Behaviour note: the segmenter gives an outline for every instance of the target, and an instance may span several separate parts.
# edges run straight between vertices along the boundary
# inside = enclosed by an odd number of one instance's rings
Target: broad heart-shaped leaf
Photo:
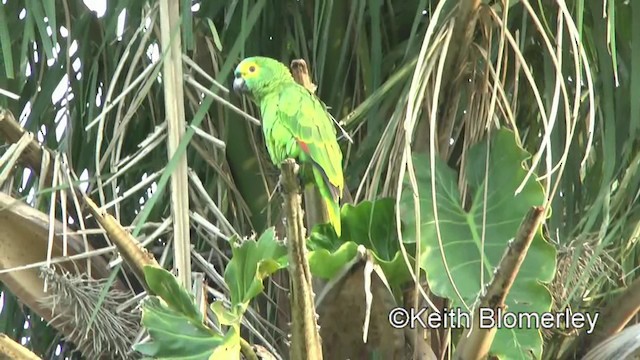
[[[317,225],[313,230],[309,240],[310,256],[310,267],[313,275],[324,278],[330,278],[356,255],[358,244],[364,245],[372,253],[383,270],[387,279],[392,287],[399,285],[410,278],[409,272],[399,249],[398,239],[396,233],[396,226],[393,200],[387,198],[374,201],[364,201],[354,206],[348,204],[343,206],[341,210],[341,218],[343,229],[341,237],[337,238],[335,233],[329,225]]]
[[[277,241],[274,228],[273,227],[268,229],[261,235],[257,241],[253,239],[246,239],[241,241],[235,237],[231,239],[232,243],[232,257],[225,270],[224,279],[230,290],[230,299],[233,306],[242,305],[243,307],[247,305],[251,299],[258,295],[263,289],[263,279],[278,270],[286,266],[287,262],[286,253],[286,247],[281,243]]]
[[[447,264],[453,280],[465,302],[471,307],[481,288],[480,273],[484,271],[484,283],[491,281],[494,269],[498,264],[510,239],[514,237],[525,214],[533,205],[542,205],[544,198],[543,188],[534,178],[530,178],[520,193],[515,196],[515,191],[525,177],[526,172],[521,163],[530,156],[516,144],[514,134],[506,130],[498,130],[492,138],[489,154],[487,184],[485,180],[487,152],[486,141],[470,148],[466,164],[466,177],[471,205],[468,212],[463,209],[457,183],[457,174],[442,161],[436,160],[435,189],[439,223],[443,248]],[[539,230],[531,245],[506,302],[509,311],[530,313],[549,311],[551,307],[551,296],[542,283],[551,281],[555,271],[555,249],[544,240]],[[437,238],[432,200],[430,162],[428,156],[414,155],[414,162],[419,190],[421,233],[421,252],[420,265],[425,271],[430,288],[437,295],[451,299],[455,307],[461,305],[447,275]],[[498,329],[491,350],[492,354],[504,359],[530,358],[531,351],[538,359],[542,351],[542,338],[538,329]],[[404,223],[404,236],[410,241],[415,241],[415,216],[412,193],[408,184],[401,200],[401,213]],[[485,225],[484,262],[481,267],[481,242],[483,231],[483,211],[486,207]],[[486,186],[486,205],[484,200]]]
[[[309,265],[312,275],[324,279],[331,279],[356,255],[358,245],[354,242],[348,242],[342,244],[339,248],[332,252],[329,249],[318,247],[314,250],[309,252]]]

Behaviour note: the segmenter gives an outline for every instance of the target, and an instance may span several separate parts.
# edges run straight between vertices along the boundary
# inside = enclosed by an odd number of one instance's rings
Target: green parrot
[[[278,167],[286,158],[294,158],[301,166],[301,176],[305,184],[313,183],[318,189],[327,211],[328,218],[337,235],[341,235],[340,205],[344,184],[342,168],[342,154],[336,138],[336,130],[324,106],[309,90],[295,82],[288,68],[277,60],[265,57],[250,57],[241,61],[235,69],[233,87],[234,91],[247,94],[260,108],[264,138],[271,161]]]

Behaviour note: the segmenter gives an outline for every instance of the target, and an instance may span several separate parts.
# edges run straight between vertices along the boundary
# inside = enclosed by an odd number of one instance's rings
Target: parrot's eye
[[[253,72],[252,73],[256,70],[255,66],[250,66],[249,68],[249,72]]]

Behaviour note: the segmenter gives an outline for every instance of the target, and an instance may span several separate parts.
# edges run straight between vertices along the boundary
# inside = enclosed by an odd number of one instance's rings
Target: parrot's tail
[[[341,235],[340,198],[338,189],[333,186],[324,175],[321,170],[314,167],[313,174],[324,206],[329,222],[333,227],[338,237],[342,236]]]
[[[333,227],[338,237],[342,236],[341,235],[341,227],[340,208],[339,201],[335,200],[331,197],[327,197],[323,195],[323,199],[328,215],[329,220]]]

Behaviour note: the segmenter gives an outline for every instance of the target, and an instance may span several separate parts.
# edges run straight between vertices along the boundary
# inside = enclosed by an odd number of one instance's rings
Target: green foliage
[[[253,298],[263,291],[263,279],[286,265],[286,248],[277,241],[274,228],[269,228],[257,239],[247,239],[240,241],[237,237],[231,238],[233,255],[226,268],[224,276],[226,283],[230,290],[231,309],[226,309],[222,301],[215,301],[211,307],[220,325],[230,327],[225,334],[214,331],[205,325],[203,315],[196,306],[193,297],[182,287],[177,282],[173,275],[164,269],[147,266],[144,270],[146,281],[150,289],[156,296],[149,297],[143,304],[143,324],[149,332],[153,342],[136,345],[136,350],[146,355],[162,358],[206,359],[210,358],[221,359],[237,358],[240,350],[240,325],[244,312]]]
[[[231,238],[232,246],[232,257],[225,270],[224,279],[230,290],[230,299],[233,306],[241,306],[243,312],[250,300],[263,291],[263,279],[276,271],[286,266],[286,247],[276,239],[275,230],[272,226],[262,234],[257,241],[253,239],[246,239],[240,242],[237,237]]]
[[[135,345],[135,349],[142,354],[160,359],[208,359],[216,348],[223,345],[228,341],[234,339],[226,339],[221,335],[211,330],[195,319],[187,317],[187,315],[162,303],[160,299],[155,296],[146,300],[143,306],[143,324],[149,332],[152,342]]]
[[[456,173],[440,160],[435,161],[435,193],[442,244],[440,246],[436,230],[431,186],[432,177],[427,156],[419,155],[414,156],[420,203],[420,237],[421,252],[420,265],[425,271],[431,290],[437,295],[451,299],[455,307],[462,305],[447,275],[448,271],[465,303],[471,306],[482,287],[481,272],[484,276],[483,283],[488,283],[506,248],[508,241],[514,237],[523,218],[532,205],[543,205],[544,193],[540,184],[533,178],[528,179],[520,194],[515,192],[527,174],[521,163],[530,156],[516,144],[514,134],[506,130],[501,130],[493,135],[489,149],[484,141],[470,148],[465,170],[470,205],[466,207],[461,204]],[[551,307],[551,296],[543,284],[552,280],[555,270],[555,249],[543,239],[538,230],[506,302],[509,311],[520,312],[538,312],[549,311]],[[542,351],[542,339],[538,329],[499,329],[492,347],[492,353],[505,358],[518,359],[532,351],[538,358]],[[403,194],[400,210],[406,225],[405,232],[408,241],[415,241],[415,217],[412,192],[408,188]],[[440,252],[444,252],[446,267]],[[484,245],[482,243],[484,227]]]
[[[158,359],[209,359],[214,350],[221,348],[235,348],[239,353],[239,334],[235,328],[231,328],[227,334],[223,335],[211,329],[203,323],[203,316],[196,306],[193,297],[182,287],[178,284],[174,276],[166,270],[150,266],[144,268],[145,278],[150,289],[156,296],[150,296],[142,303],[142,323],[148,331],[151,338],[150,342],[134,345],[135,350],[147,356],[151,356]]]
[[[164,358],[206,359],[212,356],[219,358],[236,357],[241,348],[239,334],[242,317],[251,300],[263,291],[263,280],[278,270],[284,268],[288,263],[286,247],[277,240],[274,228],[269,228],[256,240],[251,238],[242,240],[232,236],[232,256],[225,270],[224,277],[230,293],[230,310],[219,300],[210,305],[219,325],[228,327],[226,335],[212,330],[203,323],[203,316],[197,308],[191,295],[182,288],[168,271],[153,267],[145,267],[145,278],[153,295],[143,303],[143,324],[147,329],[152,339],[151,343],[137,344],[136,350],[146,355]],[[342,219],[345,231],[341,238],[337,238],[331,226],[321,225],[315,228],[309,241],[310,251],[310,265],[313,275],[324,278],[331,278],[356,255],[358,245],[364,245],[372,254],[387,276],[391,285],[398,285],[407,280],[409,275],[399,252],[395,228],[394,203],[390,198],[372,202],[366,201],[355,206],[347,205],[342,209]]]
[[[347,263],[356,255],[358,245],[362,245],[372,253],[376,261],[382,268],[391,286],[396,287],[411,278],[399,248],[396,227],[393,199],[386,198],[373,201],[364,201],[354,206],[349,204],[342,206],[341,217],[343,229],[342,235],[338,238],[330,226],[324,225],[317,225],[312,231],[308,244],[311,251],[309,257],[310,267],[313,275],[327,279],[332,277]]]
[[[331,279],[357,254],[357,244],[354,242],[348,242],[341,244],[338,248],[334,249],[327,247],[322,247],[330,243],[315,243],[315,241],[322,241],[318,239],[325,237],[320,231],[324,231],[325,229],[320,230],[320,228],[316,227],[309,242],[310,247],[315,249],[309,253],[309,264],[312,275],[324,279]],[[337,239],[334,233],[334,239]]]
[[[187,292],[178,284],[173,275],[164,269],[150,266],[145,266],[144,271],[146,282],[153,294],[165,300],[169,308],[174,309],[188,317],[194,319],[203,317],[193,302],[193,296]]]

